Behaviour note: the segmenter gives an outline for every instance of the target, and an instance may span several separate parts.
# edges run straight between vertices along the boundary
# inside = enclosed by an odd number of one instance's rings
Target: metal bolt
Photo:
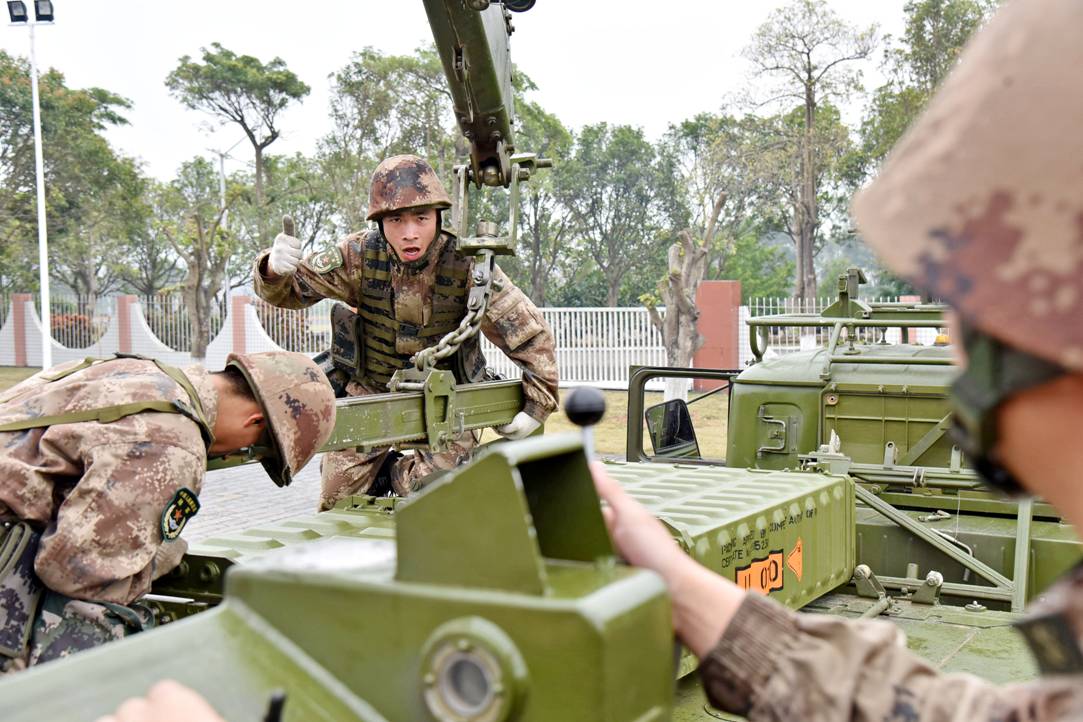
[[[433,673],[429,672],[424,675],[423,679],[423,683],[427,686],[432,687],[436,682],[436,677]]]
[[[467,652],[473,649],[473,644],[469,640],[465,639],[459,639],[456,644],[457,649],[463,652]]]
[[[984,612],[987,608],[976,600],[975,600],[963,607],[968,611],[975,612]]]

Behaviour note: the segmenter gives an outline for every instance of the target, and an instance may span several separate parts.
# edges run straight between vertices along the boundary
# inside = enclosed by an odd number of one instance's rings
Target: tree
[[[281,131],[277,124],[278,114],[292,102],[300,100],[310,92],[310,88],[288,69],[284,61],[277,57],[265,64],[253,56],[236,54],[217,43],[212,43],[211,49],[202,48],[202,63],[193,61],[187,54],[180,58],[177,66],[166,78],[166,85],[174,96],[189,108],[205,112],[217,118],[223,123],[234,123],[242,129],[254,151],[255,202],[258,208],[263,206],[265,173],[264,155],[267,148],[279,138]],[[266,245],[266,228],[260,225],[260,245]]]
[[[818,201],[820,170],[817,164],[817,116],[824,103],[844,101],[859,86],[860,72],[854,68],[854,62],[867,59],[876,44],[876,27],[860,30],[844,22],[821,0],[793,0],[790,4],[773,12],[755,34],[744,55],[754,66],[756,75],[777,81],[761,104],[798,102],[801,110],[801,132],[798,137],[797,173],[799,180],[792,224],[797,251],[796,296],[808,299],[816,298],[816,280],[813,262],[817,231],[820,221]]]
[[[157,205],[163,215],[158,228],[184,262],[186,273],[181,285],[191,328],[191,354],[194,359],[204,359],[211,336],[211,319],[216,295],[222,288],[228,264],[238,247],[237,237],[223,228],[223,218],[231,206],[235,204],[242,190],[233,185],[227,189],[225,206],[221,204],[217,171],[207,159],[197,158],[183,164],[175,180],[166,186],[159,187]]]
[[[180,282],[184,275],[181,266],[181,260],[166,237],[161,231],[156,216],[147,219],[144,225],[133,233],[121,276],[126,287],[144,299],[151,298]],[[154,199],[155,193],[147,191],[147,200]]]
[[[263,248],[258,232],[259,224],[267,218],[276,219],[288,214],[294,219],[296,236],[303,241],[303,251],[308,252],[335,240],[336,236],[333,218],[335,207],[333,192],[319,160],[296,154],[292,156],[268,156],[265,160],[267,178],[265,202],[262,206],[255,205],[248,193],[239,193],[228,218],[230,231],[237,239],[237,249],[227,269],[231,285],[235,288],[247,284],[251,279],[253,260]],[[251,186],[249,177],[235,176],[234,181],[238,189]]]
[[[420,49],[410,56],[385,55],[369,47],[356,53],[348,64],[333,75],[331,101],[332,132],[321,142],[321,156],[325,174],[334,192],[337,213],[344,222],[343,232],[364,227],[370,178],[376,164],[390,155],[410,153],[425,157],[444,181],[449,183],[456,160],[465,156],[466,150],[455,126],[450,96],[440,61],[433,51]]]
[[[84,303],[116,282],[116,256],[108,251],[121,241],[138,203],[140,179],[134,163],[116,154],[102,135],[108,127],[126,123],[121,111],[130,107],[128,100],[100,88],[75,89],[67,87],[64,76],[53,69],[42,74],[39,81],[51,272],[58,280],[80,292]],[[37,230],[31,96],[28,63],[0,51],[0,291],[27,290],[37,288],[36,260]]]
[[[569,159],[559,177],[561,181],[556,195],[570,213],[578,239],[582,242],[586,255],[595,262],[606,280],[608,306],[617,306],[622,282],[628,273],[660,250],[665,240],[665,228],[680,224],[684,212],[676,188],[675,170],[670,160],[659,157],[654,148],[644,137],[642,130],[628,126],[612,126],[602,123],[583,128],[577,139],[573,157]]]
[[[888,48],[885,55],[890,81],[877,89],[866,111],[861,130],[864,163],[860,170],[865,174],[872,173],[924,108],[932,94],[952,67],[967,40],[984,22],[997,4],[986,0],[910,0],[905,6],[906,23],[901,41]]]
[[[530,101],[520,100],[517,106],[519,116],[517,147],[537,153],[541,157],[553,158],[556,162],[554,169],[541,171],[520,187],[519,235],[517,249],[518,265],[522,270],[519,278],[514,277],[537,305],[545,305],[548,289],[555,273],[569,253],[565,243],[571,234],[571,224],[566,210],[560,205],[556,190],[560,182],[557,176],[563,172],[562,160],[569,156],[572,145],[572,135],[556,116]]]
[[[149,212],[144,200],[146,182],[131,159],[116,159],[107,145],[91,143],[89,148],[79,148],[78,151],[104,154],[101,158],[76,160],[82,167],[96,169],[97,173],[79,183],[82,193],[78,199],[78,206],[68,206],[65,223],[58,224],[50,239],[50,274],[76,294],[78,313],[90,317],[98,297],[117,291],[121,286],[126,272],[124,257],[133,243],[133,238],[146,223]]]

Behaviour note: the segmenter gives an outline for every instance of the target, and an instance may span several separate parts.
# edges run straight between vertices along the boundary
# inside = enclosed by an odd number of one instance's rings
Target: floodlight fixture
[[[35,18],[37,22],[52,22],[54,19],[54,10],[51,0],[34,0]]]
[[[25,3],[21,0],[8,0],[7,5],[11,23],[24,23],[28,21],[28,16]]]

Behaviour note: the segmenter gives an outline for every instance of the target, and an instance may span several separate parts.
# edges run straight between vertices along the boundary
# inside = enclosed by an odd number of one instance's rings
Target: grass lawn
[[[34,368],[0,366],[0,392],[7,389],[37,372],[40,369]]]

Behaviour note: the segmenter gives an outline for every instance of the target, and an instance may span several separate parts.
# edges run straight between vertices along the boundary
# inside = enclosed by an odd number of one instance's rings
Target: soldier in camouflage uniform
[[[962,345],[964,372],[952,388],[957,418],[956,438],[982,476],[997,489],[1030,492],[1052,503],[1077,530],[1083,529],[1083,167],[1083,47],[1074,31],[1083,26],[1083,4],[1076,0],[1019,0],[1006,4],[972,42],[926,112],[890,156],[879,178],[855,201],[855,215],[867,239],[893,270],[954,306],[957,317],[953,338]],[[905,648],[900,630],[890,623],[794,613],[764,597],[746,593],[682,555],[659,524],[599,469],[596,478],[617,545],[630,561],[658,570],[672,589],[676,632],[702,660],[701,674],[712,703],[753,720],[1028,721],[1083,720],[1083,565],[1075,568],[1042,596],[1017,626],[1033,650],[1043,677],[1030,683],[998,686],[968,674],[944,675]]]
[[[292,223],[287,219],[273,246],[256,258],[254,274],[256,292],[266,301],[284,308],[303,308],[329,297],[354,306],[363,320],[363,366],[346,388],[350,395],[385,393],[392,373],[409,365],[411,356],[437,343],[445,334],[455,329],[465,314],[472,261],[455,253],[455,236],[441,228],[440,212],[450,207],[450,199],[430,165],[414,155],[390,157],[378,165],[371,182],[368,217],[379,228],[351,235],[325,250],[301,260],[300,241],[293,236]],[[509,438],[522,438],[535,430],[557,406],[557,372],[552,332],[536,307],[497,266],[494,272],[494,291],[480,328],[484,335],[522,368],[525,407],[510,424],[496,430]],[[421,450],[401,459],[389,447],[368,452],[343,451],[326,454],[322,462],[321,510],[327,510],[344,497],[370,491],[377,477],[386,475],[395,494],[405,496],[417,489],[421,478],[435,471],[450,469],[463,462],[477,442],[473,431],[458,438],[447,452],[436,454]],[[461,382],[483,379],[485,362],[476,336],[463,344],[456,357],[447,360]]]
[[[37,374],[0,395],[0,674],[58,658],[152,626],[154,619],[136,600],[149,591],[152,581],[176,567],[187,547],[179,537],[187,520],[199,510],[198,497],[208,458],[255,446],[264,447],[263,465],[277,485],[284,486],[329,438],[335,419],[334,394],[320,368],[304,355],[274,352],[230,356],[225,370],[210,374],[199,366],[177,369],[138,356],[67,364]]]

